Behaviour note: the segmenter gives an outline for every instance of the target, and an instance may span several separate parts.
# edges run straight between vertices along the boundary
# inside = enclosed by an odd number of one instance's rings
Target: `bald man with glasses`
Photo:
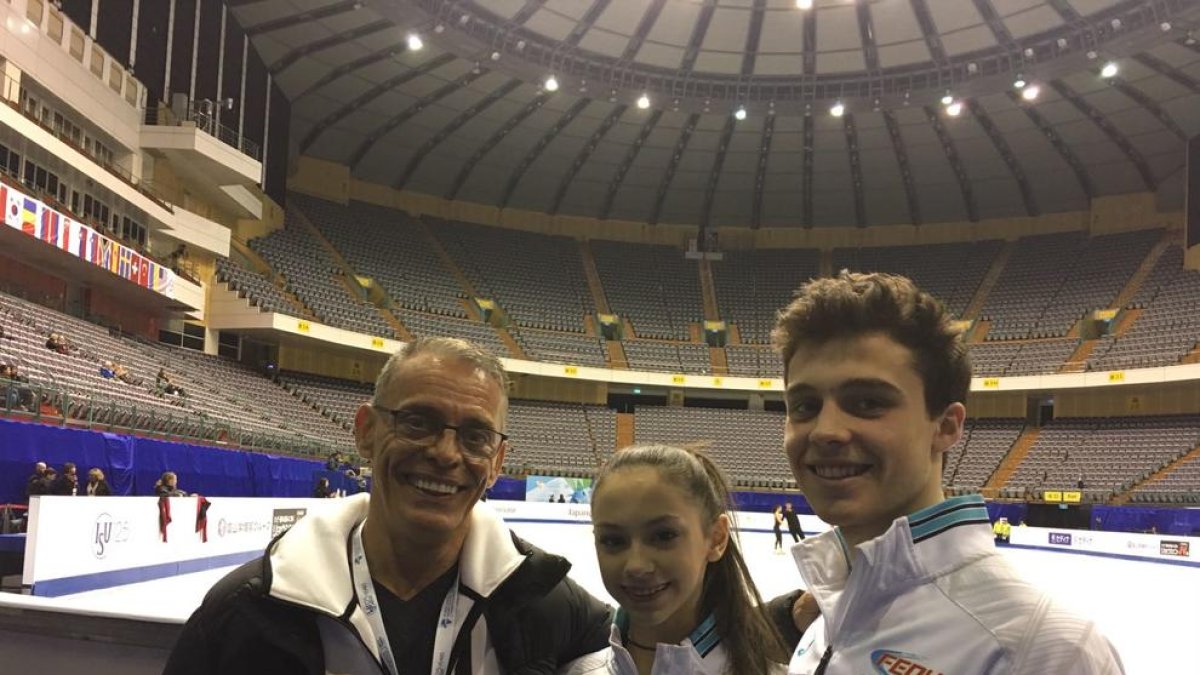
[[[269,546],[264,556],[237,569],[216,585],[186,625],[164,673],[461,673],[548,673],[608,646],[610,610],[566,577],[571,563],[520,540],[480,498],[499,476],[506,451],[507,377],[498,359],[470,343],[452,338],[422,338],[406,345],[388,361],[377,381],[374,401],[359,408],[354,425],[357,449],[373,468],[372,493],[341,500],[337,507],[307,516]]]

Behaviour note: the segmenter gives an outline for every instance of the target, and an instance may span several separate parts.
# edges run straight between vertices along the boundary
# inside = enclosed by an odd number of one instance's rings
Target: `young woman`
[[[775,554],[783,554],[782,543],[782,527],[784,520],[783,510],[782,505],[777,505],[773,513],[774,521],[773,531],[775,536]]]
[[[764,609],[738,545],[731,520],[728,484],[715,465],[703,453],[670,446],[637,446],[618,452],[601,471],[594,485],[592,508],[597,555],[604,585],[620,606],[612,630],[609,650],[570,667],[568,674],[609,673],[624,675],[667,675],[678,673],[709,675],[762,675],[785,672],[786,650]]]

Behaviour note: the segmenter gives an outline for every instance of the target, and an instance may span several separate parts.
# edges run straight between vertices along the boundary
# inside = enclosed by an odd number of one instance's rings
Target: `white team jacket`
[[[838,528],[794,545],[792,550],[801,573],[823,614],[805,633],[792,658],[788,673],[799,675],[865,675],[870,674],[945,675],[1116,675],[1124,672],[1117,653],[1092,622],[1063,611],[1045,593],[1019,578],[995,548],[986,508],[980,496],[956,497],[896,520],[884,534],[858,546],[852,554]]]
[[[657,644],[652,675],[728,675],[728,657],[715,629],[715,617],[710,615],[680,645]],[[627,615],[619,609],[611,631],[610,648],[578,659],[569,665],[562,675],[639,675],[632,656],[624,645],[622,636],[627,627]],[[781,675],[787,671],[781,663],[776,671]]]

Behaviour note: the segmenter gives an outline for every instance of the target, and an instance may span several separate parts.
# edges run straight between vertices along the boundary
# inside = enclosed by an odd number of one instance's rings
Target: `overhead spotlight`
[[[546,91],[553,92],[557,91],[559,87],[559,83],[554,75],[549,75],[544,82],[544,88]]]
[[[1023,51],[1025,58],[1032,58],[1035,56],[1035,52],[1033,48],[1028,47]]]
[[[836,117],[842,117],[845,112],[845,107],[842,102],[838,101],[830,107],[830,114]]]
[[[524,50],[526,46],[526,42],[524,40],[520,40],[516,43],[516,47],[518,51],[520,51]]]
[[[464,14],[460,16],[459,21],[460,25],[465,25],[470,22],[471,18],[468,14]]]
[[[1068,42],[1067,38],[1059,37],[1056,42],[1057,46],[1061,49],[1066,49],[1068,46]]]
[[[1016,78],[1013,83],[1014,88],[1018,89],[1022,89],[1026,86],[1027,82],[1022,75],[1018,74]]]
[[[434,28],[434,32],[437,34],[441,34],[445,31],[445,27],[444,25],[439,23]]]
[[[1032,101],[1036,99],[1040,93],[1040,87],[1037,85],[1029,85],[1022,90],[1021,95],[1024,100],[1028,101]]]
[[[650,104],[650,100],[647,94],[642,94],[637,100],[636,104],[639,109],[645,109],[649,108]]]
[[[953,97],[948,91],[941,99],[942,105],[947,106],[951,105],[954,101]]]
[[[1172,28],[1172,23],[1165,21],[1160,24],[1160,30],[1163,32],[1169,32]]]
[[[491,60],[494,61],[498,61],[501,57],[501,56],[500,52],[496,51],[494,51],[490,56]]]
[[[978,73],[978,67],[977,63],[973,62],[969,62],[967,65],[967,72],[972,75]]]
[[[1105,63],[1100,72],[1100,76],[1106,79],[1110,79],[1118,74],[1119,70],[1118,65],[1114,62],[1110,61],[1110,62]]]
[[[424,45],[419,35],[412,33],[407,36],[407,46],[410,51],[418,51],[422,49]]]
[[[1114,18],[1110,23],[1113,30],[1120,30],[1123,25],[1122,21],[1118,18]]]
[[[744,107],[741,106],[735,111],[734,116],[737,120],[741,121],[746,119],[747,113]]]
[[[812,9],[813,5],[813,0],[796,0],[796,8],[803,10],[808,10]]]
[[[962,103],[958,101],[955,101],[950,104],[946,106],[946,112],[949,116],[954,117],[959,116],[962,110]]]
[[[1098,53],[1092,49],[1085,53],[1088,60],[1094,60],[1098,57]]]

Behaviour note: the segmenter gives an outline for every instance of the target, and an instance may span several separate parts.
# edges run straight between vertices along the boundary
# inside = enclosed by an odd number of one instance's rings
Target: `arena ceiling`
[[[815,0],[810,10],[786,0],[226,0],[292,104],[292,151],[348,165],[359,179],[443,197],[543,212],[640,221],[728,226],[846,226],[976,220],[1087,209],[1090,197],[1155,191],[1166,208],[1181,207],[1185,140],[1200,131],[1200,0]],[[1013,83],[1020,78],[1040,92],[1031,102]],[[1100,74],[1110,60],[1120,69],[1112,78]],[[941,101],[946,95],[960,107],[957,117]],[[423,49],[408,48],[411,34],[419,35]],[[559,88],[549,92],[544,81],[553,74]]]

